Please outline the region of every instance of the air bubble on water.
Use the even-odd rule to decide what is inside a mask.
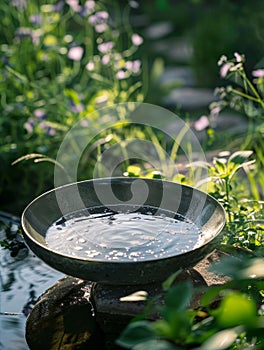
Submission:
[[[76,237],[74,236],[70,236],[66,238],[67,241],[71,241]]]
[[[117,257],[126,257],[127,255],[125,253],[121,252],[118,252],[114,255]]]
[[[83,249],[83,247],[79,246],[75,246],[74,249],[78,251],[84,250]]]
[[[98,245],[102,248],[107,248],[107,244],[103,243],[99,243]]]
[[[109,255],[114,255],[119,251],[115,250],[111,250],[113,251],[109,252]]]
[[[139,252],[131,252],[130,255],[132,257],[139,257],[141,253]]]

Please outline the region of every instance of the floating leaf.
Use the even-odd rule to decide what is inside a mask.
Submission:
[[[148,293],[147,292],[142,290],[143,291],[138,291],[124,297],[121,297],[119,300],[123,302],[130,302],[141,301],[145,301],[148,295]]]

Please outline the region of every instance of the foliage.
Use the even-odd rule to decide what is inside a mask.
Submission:
[[[229,59],[224,55],[219,59],[218,64],[220,68],[220,74],[222,78],[227,79],[232,83],[224,87],[216,88],[215,93],[220,98],[209,106],[210,110],[209,118],[213,124],[220,112],[226,108],[230,108],[237,112],[241,113],[248,118],[249,123],[248,134],[239,148],[253,150],[257,159],[263,167],[264,162],[263,153],[263,129],[264,125],[263,121],[264,99],[264,64],[263,60],[260,61],[252,72],[250,77],[245,68],[245,56],[235,53],[234,58]]]
[[[164,304],[157,306],[158,310],[150,311],[159,313],[160,318],[155,321],[144,320],[137,318],[127,326],[116,342],[121,346],[128,349],[146,349],[151,343],[151,349],[162,349],[166,350],[177,349],[194,349],[198,350],[225,349],[245,349],[246,345],[256,349],[260,348],[264,341],[263,336],[264,321],[263,317],[263,276],[263,258],[244,256],[243,259],[236,257],[228,258],[218,263],[217,270],[233,277],[231,281],[221,286],[213,286],[205,290],[200,301],[200,307],[194,310],[190,306],[192,299],[197,292],[189,281],[179,284],[172,284],[163,291]]]
[[[20,199],[28,201],[30,192],[32,197],[51,186],[54,166],[57,151],[65,134],[76,122],[101,107],[132,100],[142,102],[146,93],[142,72],[142,63],[137,53],[143,42],[142,37],[133,32],[128,19],[129,5],[122,11],[116,2],[92,1],[63,1],[3,0],[0,4],[0,13],[3,25],[0,37],[0,82],[1,104],[0,137],[0,159],[2,170],[0,174],[0,196],[21,207]],[[211,104],[209,119],[212,123],[222,109],[228,107],[244,113],[249,119],[249,132],[242,146],[235,153],[225,152],[214,158],[212,163],[193,163],[189,168],[189,173],[179,174],[171,180],[194,185],[193,174],[198,168],[206,167],[209,177],[200,185],[209,184],[210,193],[225,207],[228,220],[223,239],[223,249],[234,251],[238,248],[248,253],[221,262],[215,269],[220,272],[231,276],[231,281],[222,286],[212,287],[203,291],[200,308],[194,310],[189,306],[197,291],[187,282],[180,285],[173,284],[175,275],[163,284],[164,304],[156,308],[150,300],[146,312],[128,325],[118,340],[118,344],[126,348],[136,350],[148,348],[155,350],[191,349],[201,350],[218,349],[260,349],[263,343],[263,294],[263,252],[260,248],[263,244],[263,203],[259,189],[264,183],[263,129],[264,87],[263,60],[252,73],[253,81],[249,78],[244,65],[245,57],[236,53],[233,59],[229,60],[224,55],[219,62],[221,77],[231,79],[234,85],[216,89],[220,100]],[[167,150],[173,162],[177,161],[181,134],[170,147],[164,144],[164,138],[149,129],[129,128],[123,120],[119,130],[110,131],[107,135],[102,132],[93,139],[94,149],[82,161],[81,179],[90,177],[93,167],[105,149],[133,137],[150,140],[155,147],[157,158],[162,159],[161,148]],[[226,12],[216,24],[213,15],[200,24],[197,41],[206,44],[204,28],[208,34],[208,23],[214,30],[210,33],[215,44],[215,36],[223,43],[217,46],[217,51],[227,43],[232,48],[233,39],[230,35],[229,25],[237,16],[232,5],[232,14]],[[136,160],[121,165],[124,176],[166,178],[166,171],[158,171],[148,163]],[[9,250],[14,257],[25,247],[18,234],[7,230],[8,236],[0,242],[1,246]],[[169,1],[155,1],[155,7],[165,12],[170,10]],[[148,312],[158,312],[161,318],[153,322],[147,320]],[[92,125],[101,124],[94,113],[90,121]],[[156,61],[157,72],[162,70],[162,61]],[[241,28],[241,21],[235,21],[236,28]],[[155,72],[153,81],[159,84]],[[27,167],[22,166],[21,161],[27,161]],[[204,57],[197,55],[198,59],[204,62]],[[229,35],[222,36],[225,29]],[[32,162],[40,164],[37,169]],[[135,6],[136,1],[129,4]],[[15,164],[11,171],[11,163]]]
[[[33,153],[39,153],[50,159],[55,159],[57,151],[63,137],[71,126],[86,115],[101,107],[124,101],[142,101],[144,94],[141,77],[142,63],[136,53],[143,41],[142,37],[132,31],[128,18],[130,9],[129,3],[121,12],[121,8],[115,1],[111,6],[108,2],[91,0],[83,1],[33,1],[3,0],[0,5],[0,13],[3,23],[0,38],[0,92],[1,96],[0,149],[1,172],[0,177],[0,197],[13,204],[23,200],[22,208],[31,197],[52,186],[53,165],[48,166],[41,163],[38,168],[30,163],[25,167],[19,163],[13,170],[11,163],[21,156]],[[19,182],[20,186],[14,190],[13,185]],[[90,123],[97,123],[95,119]],[[12,208],[13,213],[17,209]]]
[[[9,250],[11,258],[12,257],[16,257],[20,255],[24,257],[27,253],[27,249],[25,244],[21,236],[21,229],[19,226],[18,221],[15,221],[11,219],[13,218],[3,216],[0,212],[0,246],[4,249]]]
[[[263,243],[264,239],[263,214],[263,206],[258,189],[256,176],[261,170],[263,165],[262,160],[256,157],[263,149],[263,144],[259,142],[258,149],[248,150],[243,147],[238,152],[222,151],[211,163],[201,162],[192,162],[191,167],[205,167],[208,171],[208,177],[196,186],[203,187],[204,183],[209,184],[209,191],[223,206],[227,213],[227,223],[223,236],[222,245],[218,248],[232,254],[211,268],[217,273],[231,277],[229,282],[222,285],[214,286],[205,289],[200,299],[200,306],[196,309],[191,308],[191,301],[197,291],[189,282],[172,285],[174,279],[170,277],[170,282],[165,282],[163,297],[165,302],[153,311],[148,305],[154,305],[150,300],[146,308],[151,313],[159,312],[159,318],[154,321],[147,320],[150,314],[144,314],[138,317],[128,325],[118,339],[117,343],[126,349],[145,349],[149,346],[153,349],[194,349],[198,350],[225,349],[262,349],[264,341],[263,335],[264,321],[264,300]],[[214,119],[221,109],[227,106],[238,107],[251,119],[260,124],[263,117],[263,69],[258,69],[253,74],[256,78],[253,83],[248,79],[243,66],[243,56],[235,54],[235,59],[230,61],[223,57],[220,62],[222,76],[235,77],[238,87],[228,87],[217,90],[222,92],[221,99],[211,105],[211,114],[208,119]],[[128,175],[138,175],[142,174],[140,167],[128,168]],[[253,134],[249,133],[246,145],[254,146]],[[247,142],[251,136],[251,142]],[[140,326],[140,332],[137,331]]]

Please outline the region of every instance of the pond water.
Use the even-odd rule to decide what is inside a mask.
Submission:
[[[22,238],[18,232],[19,226],[19,219],[0,213],[0,241],[4,242],[5,247],[0,247],[0,336],[0,350],[28,350],[29,348],[25,339],[25,328],[26,318],[38,297],[50,287],[63,277],[64,275],[51,268],[34,255],[25,246]]]
[[[195,224],[187,220],[182,216],[169,211],[164,210],[155,215],[158,208],[147,206],[142,207],[136,211],[128,207],[121,211],[116,210],[112,205],[111,209],[103,207],[98,207],[77,211],[69,214],[61,218],[55,222],[48,228],[45,239],[48,247],[56,252],[80,258],[102,261],[114,261],[118,262],[131,261],[143,261],[169,257],[184,253],[195,248],[200,244],[202,237],[200,230]]]

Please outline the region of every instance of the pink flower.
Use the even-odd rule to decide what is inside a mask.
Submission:
[[[114,46],[114,43],[110,41],[108,42],[103,43],[99,45],[98,46],[98,50],[102,53],[106,53],[112,50]]]
[[[83,48],[79,46],[77,46],[70,48],[70,49],[68,53],[68,58],[75,61],[80,61],[83,55]]]
[[[222,66],[220,70],[220,74],[222,78],[225,78],[230,70],[231,66],[232,68],[234,64],[231,62],[227,62],[229,63],[226,63]]]
[[[79,1],[77,0],[66,0],[66,3],[71,7],[74,12],[80,12],[81,10],[81,6],[79,5]]]
[[[109,16],[109,14],[105,11],[100,11],[94,14],[95,15],[90,16],[89,21],[90,24],[94,26],[95,25],[97,24],[106,22]]]
[[[45,110],[44,110],[40,108],[39,108],[35,110],[34,113],[35,117],[36,117],[43,120],[44,119],[46,119],[46,115]]]
[[[218,105],[216,106],[215,107],[211,109],[210,113],[212,116],[216,116],[220,113],[221,109],[222,108]]]
[[[110,56],[107,54],[103,56],[102,59],[102,63],[103,65],[107,65],[110,61]]]
[[[35,123],[34,119],[33,118],[29,118],[27,122],[25,124],[24,122],[24,127],[28,133],[32,133],[33,131],[33,127]]]
[[[132,34],[131,38],[133,45],[138,46],[140,46],[143,42],[143,38],[137,34],[133,33],[135,34]]]
[[[194,126],[195,130],[200,131],[204,130],[205,128],[209,126],[209,121],[207,116],[204,115],[202,116],[196,121],[195,120]]]
[[[126,69],[132,72],[133,73],[138,73],[140,69],[141,65],[141,61],[140,60],[136,60],[134,61],[127,61],[125,65]]]
[[[128,76],[127,72],[123,71],[125,70],[120,70],[116,73],[116,77],[118,80],[122,80],[127,78]]]
[[[255,77],[260,78],[264,77],[264,69],[258,69],[253,71],[252,70],[252,75]]]

